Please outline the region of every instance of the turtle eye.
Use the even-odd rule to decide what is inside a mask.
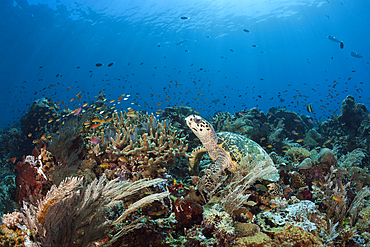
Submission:
[[[201,122],[201,119],[196,117],[195,116],[194,121],[197,125],[198,124]]]

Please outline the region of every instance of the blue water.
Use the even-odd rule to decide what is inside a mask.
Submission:
[[[332,114],[340,114],[340,102],[349,94],[369,107],[370,3],[365,0],[262,1],[179,0],[175,1],[113,0],[100,1],[86,0],[28,0],[2,0],[0,4],[0,89],[2,93],[0,127],[13,126],[36,98],[49,97],[58,102],[64,101],[69,109],[74,109],[86,102],[91,102],[101,89],[106,94],[107,102],[118,98],[122,94],[130,94],[128,99],[115,107],[125,109],[129,107],[154,112],[167,106],[183,105],[191,107],[208,117],[218,110],[234,112],[255,107],[267,112],[270,107],[280,106],[324,120]],[[344,43],[344,48],[326,37],[331,34]],[[356,58],[350,55],[352,51],[360,53],[364,58]],[[310,102],[315,113],[308,113],[306,108]],[[82,98],[71,101],[80,90]],[[96,63],[103,63],[102,67],[95,67]]]

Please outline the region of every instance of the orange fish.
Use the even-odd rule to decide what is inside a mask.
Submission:
[[[129,160],[125,157],[121,157],[123,156],[119,157],[118,159],[120,162],[129,163]]]
[[[94,129],[100,126],[102,124],[95,124],[91,125],[91,128]]]
[[[297,139],[299,140],[296,140],[296,142],[303,142],[305,140],[301,139]]]
[[[122,99],[125,95],[126,94],[123,94],[120,96],[119,97],[117,100],[117,101],[121,101]]]
[[[337,196],[333,196],[333,198],[334,200],[339,202],[343,204],[344,201],[339,197]]]
[[[250,222],[253,222],[253,215],[249,210],[247,213],[248,218],[252,221]]]
[[[13,165],[16,161],[17,159],[15,156],[12,160]]]

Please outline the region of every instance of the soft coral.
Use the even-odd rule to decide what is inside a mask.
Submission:
[[[47,181],[41,176],[37,174],[36,168],[31,165],[27,162],[23,162],[19,161],[16,166],[17,170],[17,175],[15,179],[16,187],[17,188],[16,199],[15,197],[16,202],[20,203],[24,200],[30,202],[30,196],[32,196],[32,201],[36,201],[42,198],[47,190],[49,186]]]

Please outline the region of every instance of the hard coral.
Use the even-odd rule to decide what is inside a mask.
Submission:
[[[25,246],[24,243],[25,238],[21,231],[19,229],[13,230],[7,228],[6,226],[2,225],[0,227],[0,246],[9,246],[20,247]]]
[[[264,233],[260,232],[258,232],[258,233],[252,236],[247,237],[243,237],[237,240],[236,244],[234,245],[237,247],[269,247],[273,246],[272,243],[272,241],[270,237]]]
[[[257,225],[252,223],[248,223],[236,222],[235,225],[235,230],[238,238],[239,237],[244,237],[251,236],[255,235],[260,232],[260,227]]]
[[[231,246],[235,241],[236,236],[235,234],[235,230],[233,226],[233,221],[231,217],[227,212],[223,211],[222,206],[215,204],[212,208],[206,209],[203,214],[204,219],[202,223],[204,230],[203,232],[206,237],[212,235],[217,241],[218,246]]]
[[[289,149],[287,153],[288,155],[295,164],[299,164],[301,162],[305,159],[309,157],[310,157],[310,153],[307,149],[299,147],[291,147],[293,148]]]
[[[179,133],[171,125],[167,125],[166,120],[162,123],[158,122],[153,115],[149,115],[137,113],[135,117],[129,117],[122,112],[120,114],[114,113],[111,121],[104,131],[93,133],[85,140],[90,140],[94,136],[99,136],[101,143],[94,144],[90,142],[86,144],[88,151],[87,158],[95,160],[99,164],[110,164],[110,168],[114,163],[115,172],[126,178],[126,177],[135,181],[142,178],[148,178],[163,177],[163,175],[168,169],[168,167],[174,163],[178,157],[186,157],[187,146],[185,138],[179,138]],[[100,165],[104,167],[109,165]]]
[[[320,238],[316,235],[314,231],[312,231],[313,233],[304,230],[300,227],[289,225],[285,227],[270,233],[273,235],[274,242],[274,246],[278,246],[283,244],[290,243],[295,246],[324,246],[321,244],[323,244]]]
[[[2,217],[2,223],[8,227],[10,229],[16,229],[16,223],[20,223],[22,221],[21,217],[21,213],[17,212],[11,212],[13,213],[4,214]]]

